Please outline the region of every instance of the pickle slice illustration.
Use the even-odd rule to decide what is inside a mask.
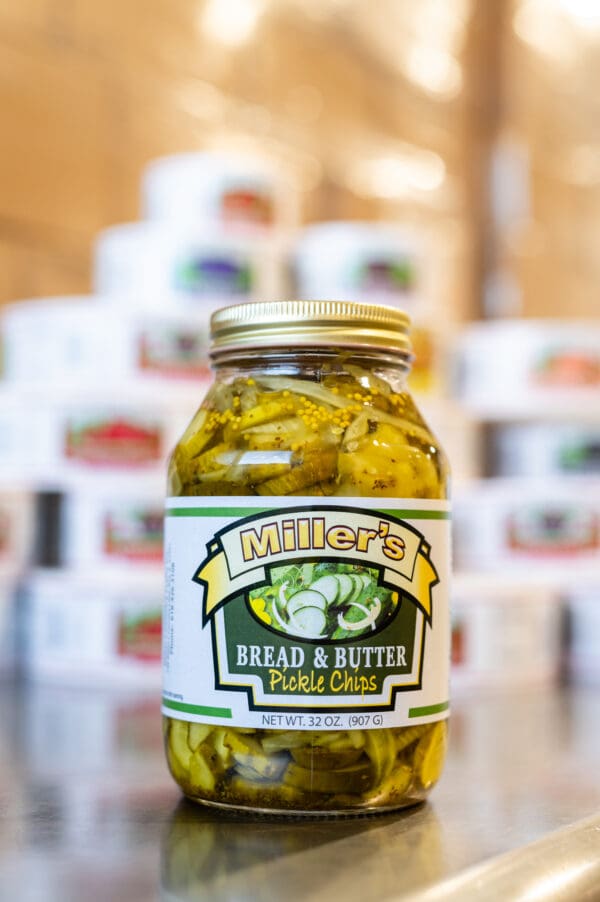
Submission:
[[[301,567],[294,565],[271,569],[271,585],[250,592],[249,603],[256,616],[285,634],[308,638],[344,639],[350,637],[356,638],[380,628],[394,613],[397,603],[397,593],[379,584],[379,574],[376,569],[353,565],[319,561],[306,563]]]

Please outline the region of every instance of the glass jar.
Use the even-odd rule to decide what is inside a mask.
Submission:
[[[171,773],[188,798],[216,806],[293,814],[361,813],[399,808],[422,801],[439,778],[445,756],[449,666],[448,570],[449,542],[448,466],[443,453],[405,388],[411,357],[407,315],[392,308],[331,300],[243,304],[218,310],[210,321],[215,382],[171,456],[165,526],[166,591],[163,630],[165,747]]]

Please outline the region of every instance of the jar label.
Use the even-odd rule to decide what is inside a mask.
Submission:
[[[315,503],[315,498],[269,498],[268,507],[254,506],[255,498],[170,498],[167,503],[165,527],[166,590],[163,623],[164,713],[177,719],[254,728],[335,729],[394,727],[443,719],[448,714],[449,638],[448,588],[450,515],[448,502],[407,499],[343,499],[344,504]]]

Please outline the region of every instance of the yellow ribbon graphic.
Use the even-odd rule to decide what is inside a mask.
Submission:
[[[221,604],[252,587],[266,576],[264,564],[242,573],[232,578],[224,551],[219,550],[203,563],[193,579],[204,587],[203,622],[206,623]],[[391,567],[385,569],[384,580],[410,596],[423,612],[430,623],[432,615],[432,588],[439,581],[437,572],[425,552],[425,547],[421,545],[416,556],[411,578]]]
[[[437,572],[421,547],[416,557],[414,571],[411,579],[395,571],[393,580],[388,580],[404,590],[405,594],[410,595],[421,609],[430,623],[432,616],[432,588],[439,580]]]

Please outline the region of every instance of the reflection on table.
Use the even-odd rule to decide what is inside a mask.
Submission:
[[[68,902],[88,897],[98,900],[245,900],[298,902],[343,897],[346,902],[397,896],[438,882],[468,866],[523,845],[600,808],[600,778],[596,766],[600,753],[600,693],[593,690],[535,690],[467,697],[455,701],[451,722],[450,753],[445,775],[427,804],[396,814],[339,819],[259,818],[212,810],[184,801],[167,772],[163,757],[159,708],[157,696],[45,686],[5,684],[0,690],[0,899]]]

